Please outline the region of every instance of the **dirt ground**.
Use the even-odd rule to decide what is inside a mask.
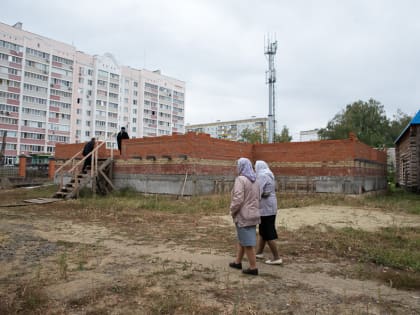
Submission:
[[[62,202],[52,204],[0,209],[0,313],[55,314],[420,314],[420,292],[395,289],[390,285],[371,280],[358,280],[336,270],[345,270],[358,263],[336,258],[318,257],[305,258],[283,255],[283,266],[270,266],[258,261],[260,275],[256,277],[246,276],[227,267],[234,254],[235,232],[229,216],[190,216],[148,212],[133,213],[128,210],[118,215],[112,212],[98,214],[86,208],[68,211],[68,200],[65,208]],[[280,210],[278,214],[278,224],[282,231],[294,230],[307,225],[316,226],[321,232],[328,226],[361,228],[369,231],[388,226],[420,226],[420,216],[404,214],[390,214],[372,209],[354,208],[339,206],[315,206]],[[281,237],[278,242],[280,251],[289,245]],[[265,254],[269,257],[267,248]]]

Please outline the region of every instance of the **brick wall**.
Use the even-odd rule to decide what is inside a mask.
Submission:
[[[265,160],[281,183],[281,187],[297,189],[306,186],[301,190],[313,191],[320,188],[319,180],[329,181],[332,177],[337,183],[345,178],[349,180],[359,180],[365,178],[380,178],[382,182],[386,175],[386,152],[376,150],[358,141],[353,134],[350,139],[268,144],[250,144],[212,138],[206,134],[188,133],[184,135],[178,135],[123,140],[122,155],[115,155],[114,171],[115,175],[127,176],[135,174],[150,175],[177,175],[218,176],[232,179],[236,174],[236,160],[241,157],[248,157],[253,163],[257,160]],[[56,145],[56,159],[67,159],[82,149],[84,144]],[[110,155],[110,151],[103,147],[99,153],[102,158]],[[353,192],[360,188],[351,188]],[[363,183],[357,186],[367,186]]]
[[[83,158],[81,152],[83,149],[85,145],[85,143],[64,144],[58,143],[56,144],[55,153],[55,159],[58,160],[65,160],[69,159],[79,152],[81,153],[76,157],[80,159]],[[110,157],[111,153],[110,149],[106,149],[105,145],[102,145],[100,149],[99,148],[99,153],[98,157],[101,158],[105,158]],[[120,155],[119,154],[118,150],[114,150],[114,156],[118,157]],[[96,145],[97,146],[102,142],[97,142]]]
[[[188,133],[184,135],[177,135],[124,140],[122,151],[122,158],[126,159],[135,158],[144,158],[151,156],[158,158],[165,156],[169,156],[173,159],[186,155],[189,158],[198,158],[212,160],[235,160],[241,157],[246,157],[252,159],[253,145],[246,143],[240,143],[231,141],[212,138],[207,134],[202,134]]]

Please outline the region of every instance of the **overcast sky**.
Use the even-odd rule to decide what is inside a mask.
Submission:
[[[278,131],[286,124],[296,141],[299,131],[325,127],[328,121],[348,104],[358,100],[376,99],[383,104],[388,117],[392,118],[398,109],[413,116],[420,108],[420,1],[412,0],[298,0],[294,1],[268,0],[146,0],[95,1],[91,0],[58,1],[54,0],[1,0],[0,21],[10,25],[21,21],[25,30],[73,45],[79,50],[92,54],[112,53],[120,64],[142,69],[161,69],[162,73],[186,82],[186,123],[206,123],[218,120],[232,120],[268,116],[268,87],[265,83],[265,75],[268,65],[264,52],[264,35],[275,34],[278,44],[276,59],[277,80],[276,87],[276,116]]]

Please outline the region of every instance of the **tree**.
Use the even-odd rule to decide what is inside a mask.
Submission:
[[[404,129],[410,122],[412,119],[412,117],[404,113],[399,109],[398,109],[396,114],[393,116],[393,120],[390,121],[389,128],[389,138],[392,143],[393,143],[401,133]]]
[[[292,140],[292,136],[289,135],[289,129],[284,125],[282,129],[280,134],[275,134],[274,138],[274,142],[278,143],[281,142],[289,142]]]
[[[247,128],[243,130],[240,135],[242,141],[254,144],[257,143],[266,143],[267,141],[265,132],[261,130],[257,129],[252,130],[252,129]]]
[[[384,107],[377,100],[371,99],[366,103],[360,100],[351,104],[347,105],[345,109],[335,115],[333,119],[328,122],[326,128],[321,129],[318,133],[321,139],[343,139],[348,138],[350,132],[354,132],[361,141],[371,146],[377,147],[388,146],[393,146],[396,130],[401,127],[409,117],[401,112],[398,113],[399,116],[394,118],[394,121],[390,122],[385,113]]]

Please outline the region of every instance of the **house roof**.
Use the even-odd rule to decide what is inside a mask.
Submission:
[[[409,123],[404,129],[394,142],[396,144],[402,137],[412,124],[413,125],[420,125],[420,109],[417,113]]]

